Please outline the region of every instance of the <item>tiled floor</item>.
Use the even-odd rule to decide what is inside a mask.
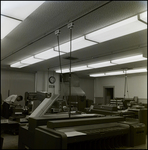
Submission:
[[[18,149],[18,135],[8,134],[3,134],[5,133],[1,134],[2,135],[0,136],[4,138],[3,145],[2,149]],[[129,147],[127,148],[128,147],[120,148],[121,149],[147,149],[147,135],[146,137],[146,144],[133,147]]]
[[[3,145],[2,149],[18,149],[18,135],[8,134],[1,134],[1,136],[3,139]]]

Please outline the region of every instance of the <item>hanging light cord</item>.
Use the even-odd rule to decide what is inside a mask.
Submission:
[[[60,30],[56,30],[55,33],[57,36],[58,46],[59,58],[60,67],[61,73],[61,78],[62,76],[62,65],[61,60],[60,49],[59,38]]]
[[[56,30],[55,33],[57,36],[58,45],[59,59],[60,69],[61,71],[60,76],[63,84],[63,79],[62,68],[61,57],[60,53],[60,49],[59,38],[60,30]],[[60,90],[60,95],[61,93],[61,88]]]
[[[128,82],[127,75],[126,71],[128,70],[125,70],[125,79],[124,92],[124,100],[126,95],[126,91],[128,95],[128,99],[129,98],[128,87]],[[127,91],[126,90],[127,87]]]
[[[126,92],[126,85],[127,77],[125,73],[125,78],[124,91],[124,98],[125,100]]]
[[[60,52],[60,47],[59,38],[60,30],[59,29],[55,31],[55,33],[57,36],[58,45],[59,59],[60,66],[61,74],[60,75],[62,83],[61,85],[60,92],[61,95],[61,89],[64,90],[64,94],[63,92],[64,95],[63,100],[65,97],[65,90],[63,78],[62,68],[62,64]],[[67,105],[68,107],[67,102],[65,99],[66,105],[66,107]]]
[[[49,74],[49,67],[48,69],[48,74],[47,85],[47,94],[48,92],[48,86]]]
[[[127,91],[128,97],[129,99],[129,95],[128,86],[128,75],[127,78]]]
[[[71,116],[71,58],[72,44],[72,33],[73,23],[69,23],[68,26],[68,27],[70,30],[70,66],[69,79],[69,119]]]

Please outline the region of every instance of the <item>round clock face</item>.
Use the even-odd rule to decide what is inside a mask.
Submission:
[[[56,80],[54,76],[50,76],[52,77],[49,77],[49,82],[52,84],[54,84]]]

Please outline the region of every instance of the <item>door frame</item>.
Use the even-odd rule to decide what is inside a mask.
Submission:
[[[106,103],[106,89],[109,88],[113,88],[113,100],[115,96],[115,86],[103,86],[103,100],[105,105]]]

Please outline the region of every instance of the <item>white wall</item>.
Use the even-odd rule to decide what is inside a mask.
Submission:
[[[36,81],[35,85],[36,83],[35,91],[45,91],[51,93],[59,94],[60,87],[59,74],[53,73],[54,72],[43,71],[40,71],[36,72],[36,79],[35,83]],[[50,76],[54,76],[56,79],[55,83],[53,84],[49,83],[49,80],[48,80]],[[48,86],[50,85],[54,85],[55,87],[56,88],[52,88]]]
[[[86,95],[86,99],[94,100],[94,79],[86,79],[80,78],[80,86],[85,93]]]
[[[114,86],[114,97],[124,97],[124,91],[125,77],[123,76],[111,76],[109,77],[104,77],[96,78],[94,81],[94,96],[97,97],[103,97],[103,87],[106,86]],[[129,97],[128,96],[127,92],[126,94],[126,98],[133,98],[134,96],[138,96],[139,99],[145,99],[146,102],[147,98],[147,74],[130,74],[132,75],[128,75],[127,80],[128,85],[128,89]]]
[[[24,96],[25,92],[34,92],[35,88],[35,77],[34,73],[29,73],[13,71],[3,70],[1,70],[1,90],[2,98],[3,100],[7,98],[8,96],[8,90],[10,90],[10,95],[14,94],[18,95],[22,95],[24,99]],[[24,106],[24,101],[22,103]]]

